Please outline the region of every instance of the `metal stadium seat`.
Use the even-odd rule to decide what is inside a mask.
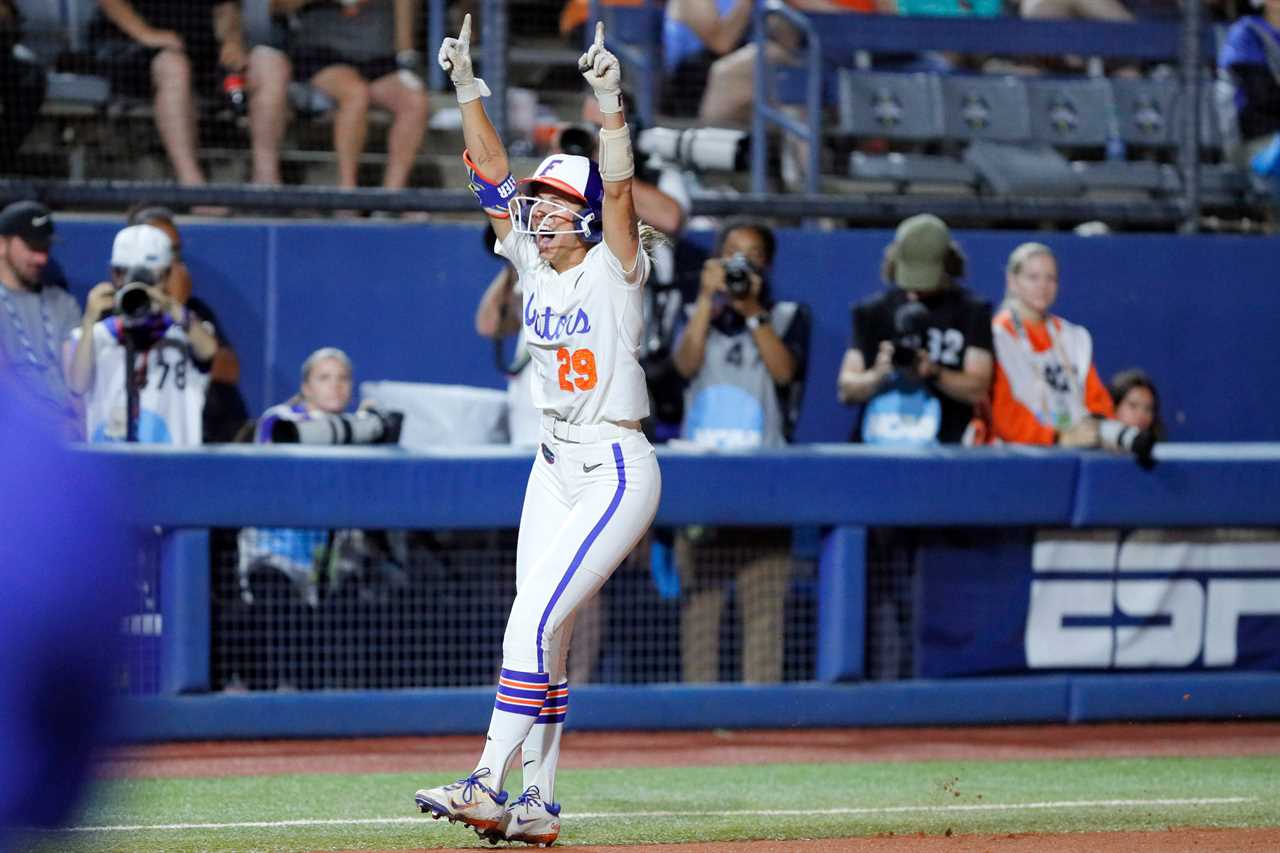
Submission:
[[[1005,196],[1076,197],[1084,191],[1084,183],[1063,155],[1051,146],[1040,143],[1015,144],[979,139],[970,144],[964,155],[965,161],[975,168],[982,180],[995,194]]]
[[[53,68],[61,55],[70,50],[82,49],[88,24],[87,12],[92,13],[93,3],[61,2],[57,0],[17,0],[16,4],[23,17],[24,35],[23,42],[46,68]],[[45,103],[52,105],[89,107],[95,109],[105,106],[110,98],[110,85],[104,77],[89,74],[50,72]]]
[[[1049,144],[1035,141],[1032,132],[1031,102],[1025,82],[1019,77],[1003,76],[949,76],[941,78],[944,130],[946,138],[968,143],[963,160],[976,171],[984,185],[997,195],[1077,196],[1084,186],[1065,158]]]
[[[1026,84],[1031,113],[1031,137],[1034,141],[1060,147],[1104,147],[1108,135],[1108,117],[1115,108],[1109,83],[1105,78],[1086,78],[1066,79],[1039,78],[1027,80]]]
[[[1115,193],[1125,193],[1139,195],[1174,195],[1181,191],[1182,183],[1176,168],[1171,164],[1148,161],[1078,161],[1071,164],[1084,183],[1086,191],[1102,194]]]
[[[1128,145],[1158,148],[1170,148],[1177,145],[1179,133],[1178,107],[1179,91],[1177,82],[1171,79],[1158,79],[1117,78],[1111,81],[1119,119],[1121,136]]]
[[[1120,120],[1110,82],[1106,78],[1060,79],[1046,78],[1027,80],[1032,120],[1032,136],[1039,142],[1061,148],[1102,148],[1107,144],[1111,119]],[[1177,192],[1178,186],[1176,171],[1156,163],[1143,161],[1079,161],[1071,164],[1072,172],[1083,184],[1086,191],[1147,195]]]
[[[951,75],[940,78],[944,135],[949,139],[965,142],[980,140],[1010,143],[1022,143],[1032,140],[1030,110],[1026,86],[1020,78],[1009,76]]]
[[[909,142],[932,142],[943,137],[943,128],[939,79],[935,74],[878,72],[845,68],[840,71],[838,81],[839,130],[851,136]],[[925,154],[897,153],[877,156],[854,151],[849,161],[849,175],[853,180],[891,183],[898,187],[913,184],[952,185],[974,187],[977,176],[972,167],[952,157]]]

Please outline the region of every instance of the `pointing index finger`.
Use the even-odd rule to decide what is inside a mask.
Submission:
[[[594,46],[602,50],[604,49],[604,21],[598,21],[595,35]]]
[[[471,16],[469,12],[465,16],[459,36],[459,41],[466,45],[469,45],[471,38]]]

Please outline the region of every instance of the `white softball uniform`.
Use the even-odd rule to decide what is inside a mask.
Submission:
[[[653,447],[640,431],[615,425],[617,421],[638,420],[648,415],[648,396],[643,372],[637,359],[643,329],[642,286],[649,273],[649,260],[642,251],[636,262],[643,265],[636,284],[627,283],[621,264],[603,242],[592,247],[582,263],[560,274],[539,257],[535,239],[512,231],[498,248],[516,267],[524,297],[523,321],[535,376],[532,388],[534,404],[543,411],[543,431],[527,486],[517,548],[517,592],[504,639],[504,669],[528,673],[547,673],[552,686],[563,682],[574,611],[602,586],[645,533],[655,514],[662,485]]]

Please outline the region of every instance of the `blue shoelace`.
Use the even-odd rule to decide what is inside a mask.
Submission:
[[[514,801],[513,806],[522,806],[542,805],[539,789],[535,786],[530,786]]]
[[[486,768],[481,768],[470,774],[467,778],[457,781],[452,787],[463,786],[462,797],[464,802],[471,802],[474,788],[478,788],[497,799],[492,790],[479,779],[490,775],[490,771]]]

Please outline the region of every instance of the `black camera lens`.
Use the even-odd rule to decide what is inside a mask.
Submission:
[[[151,298],[145,286],[136,282],[131,282],[118,290],[115,295],[115,312],[127,321],[137,321],[145,318],[151,314]]]
[[[894,315],[895,336],[892,342],[894,350],[891,362],[897,368],[910,368],[916,365],[918,353],[925,346],[925,336],[928,328],[930,317],[928,307],[916,301],[908,301],[898,307]]]
[[[562,130],[558,139],[558,147],[565,154],[590,157],[594,154],[595,142],[595,135],[587,128],[576,125],[570,125]]]
[[[751,287],[750,275],[754,271],[754,267],[744,254],[739,253],[721,262],[725,272],[725,281],[726,289],[733,298],[743,298],[749,294]]]

